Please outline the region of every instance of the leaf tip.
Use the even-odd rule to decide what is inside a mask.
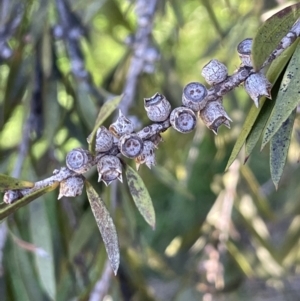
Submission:
[[[119,262],[118,263],[112,264],[112,267],[111,265],[114,275],[117,276],[117,274],[119,266]]]
[[[267,143],[266,142],[262,142],[261,149],[260,147],[260,152],[263,150]]]

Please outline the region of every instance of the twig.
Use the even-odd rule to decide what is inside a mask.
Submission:
[[[147,48],[152,27],[153,16],[156,4],[156,0],[151,1],[144,9],[143,5],[145,0],[138,0],[139,9],[137,11],[139,28],[136,34],[136,47],[129,72],[127,81],[124,88],[125,94],[125,101],[119,106],[123,108],[123,111],[127,111],[133,98],[137,78],[140,73],[144,61],[142,54]],[[206,105],[213,102],[217,103],[224,95],[241,84],[251,75],[257,73],[251,67],[242,65],[239,69],[234,72],[230,77],[226,75],[225,79],[221,82],[212,86],[211,88],[207,90],[207,94],[204,98]],[[33,188],[19,190],[20,194],[16,193],[15,196],[8,197],[11,191],[9,191],[4,195],[4,199],[10,203],[39,189],[52,185],[56,182],[60,182],[69,178],[77,175],[77,173],[63,166],[60,170],[54,171],[54,175],[41,181],[35,183]],[[167,130],[171,125],[171,115],[163,122],[158,122],[147,126],[138,132],[137,135],[143,142],[152,138]],[[300,21],[297,20],[292,29],[282,40],[277,48],[276,57],[281,53],[278,49],[289,47],[294,40],[289,39],[290,33],[300,35]],[[118,143],[121,138],[115,138],[114,145],[109,151],[97,154],[89,164],[89,168],[83,172],[87,171],[91,167],[96,164],[103,156],[108,155],[117,156],[120,152]],[[220,114],[219,110],[217,116],[222,117],[221,122],[217,121],[216,127],[220,126],[222,123],[229,127],[229,118],[225,111]],[[275,58],[272,53],[266,64],[268,64]],[[218,111],[221,104],[216,104]],[[209,126],[216,134],[216,129]],[[58,3],[63,3],[63,0],[57,0]],[[76,44],[72,51],[79,45]],[[288,39],[289,43],[283,43]],[[211,115],[217,115],[213,111]],[[89,153],[89,152],[82,149],[82,151]],[[77,57],[79,53],[75,51]],[[72,42],[78,42],[73,39]],[[88,156],[93,157],[90,153]],[[181,110],[181,108],[176,108],[177,109]]]
[[[137,0],[137,6],[136,11],[138,28],[134,37],[133,45],[133,49],[134,49],[129,68],[125,84],[123,90],[124,96],[122,101],[119,107],[124,115],[127,115],[129,109],[133,102],[135,94],[138,78],[143,70],[145,59],[145,54],[149,46],[151,31],[152,33],[153,22],[157,1],[158,0],[152,0],[148,1],[144,0]]]
[[[300,36],[300,17],[294,24],[290,31],[284,36],[279,44],[276,48],[270,55],[264,63],[260,69],[262,69],[268,65],[275,59],[287,48],[293,44],[297,38],[298,37]]]
[[[208,90],[207,101],[209,102],[214,101],[230,91],[237,86],[243,82],[253,71],[248,67],[240,67],[236,72],[221,83],[214,86]],[[56,182],[60,182],[70,177],[76,176],[76,172],[72,171],[66,167],[63,167],[59,170],[55,170],[54,175],[50,177],[35,183],[35,186],[32,188],[24,189],[20,190],[20,195],[15,198],[9,200],[10,203],[15,202],[14,201],[23,196],[30,194],[35,191],[52,185]],[[166,121],[162,122],[154,123],[150,125],[145,127],[141,130],[136,133],[143,141],[149,140],[152,136],[153,137],[167,130],[171,125],[169,117]],[[100,158],[106,155],[110,155],[117,156],[120,152],[118,145],[118,138],[117,140],[112,148],[108,152],[98,153],[89,164],[92,166],[96,165]]]

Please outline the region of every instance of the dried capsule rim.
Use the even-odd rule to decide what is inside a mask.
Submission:
[[[144,103],[145,107],[153,106],[156,105],[162,101],[165,97],[164,95],[157,93],[155,95],[149,98],[144,98]]]
[[[128,134],[122,136],[119,141],[119,148],[122,154],[127,157],[132,159],[135,158],[141,154],[143,150],[143,141],[138,135],[134,134]]]
[[[195,127],[197,122],[195,113],[190,108],[184,107],[176,107],[172,112],[170,116],[170,122],[173,127],[178,131],[182,133],[188,133],[192,131]],[[184,117],[188,117],[189,120],[187,121],[192,121],[188,127],[186,121],[185,124],[181,125],[178,123],[183,120],[181,119]]]
[[[197,82],[190,82],[184,87],[183,92],[183,96],[188,100],[190,100],[196,102],[202,101],[207,95],[207,91],[206,87],[202,84]]]

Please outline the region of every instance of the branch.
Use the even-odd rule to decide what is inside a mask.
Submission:
[[[153,21],[157,2],[157,0],[152,0],[148,1],[142,0],[137,0],[137,4],[136,11],[138,28],[135,35],[133,39],[133,49],[134,49],[125,83],[123,90],[124,97],[119,107],[124,114],[127,116],[128,110],[132,103],[135,95],[136,87],[139,75],[142,73],[145,63],[146,53],[149,47],[151,34],[153,25]]]
[[[75,196],[81,193],[84,184],[82,175],[96,165],[99,175],[99,179],[107,185],[116,179],[122,180],[122,164],[120,160],[120,155],[136,160],[137,166],[144,163],[150,168],[155,164],[155,150],[162,140],[160,134],[171,127],[182,133],[191,132],[196,126],[196,116],[200,117],[207,127],[217,134],[218,128],[223,124],[229,128],[231,120],[225,111],[222,104],[222,97],[236,87],[244,82],[246,91],[258,106],[258,101],[261,96],[269,96],[271,85],[260,71],[256,72],[251,66],[251,39],[245,39],[245,45],[250,49],[243,53],[239,52],[242,62],[241,66],[229,77],[226,66],[216,60],[212,60],[203,68],[202,73],[207,82],[211,84],[211,88],[207,90],[205,86],[199,83],[189,83],[183,90],[183,105],[172,110],[169,102],[163,95],[156,93],[152,98],[145,98],[145,109],[150,120],[155,122],[135,133],[131,122],[121,112],[117,120],[107,129],[102,126],[97,130],[95,155],[82,148],[75,149],[68,153],[66,160],[66,167],[54,171],[54,175],[36,183],[33,188],[23,189],[16,191],[8,190],[4,195],[4,202],[11,203],[42,188],[51,186],[56,182],[61,183],[61,190],[59,196]],[[145,50],[148,43],[148,39],[152,26],[152,17],[154,12],[156,1],[152,1],[148,8],[138,14],[140,27],[136,35],[137,40],[144,41],[138,47]],[[297,20],[291,30],[283,39],[264,64],[268,64],[281,53],[283,48],[289,47],[295,39],[290,39],[290,35],[300,34],[300,20]],[[130,84],[124,86],[133,88],[132,82],[136,82],[139,72],[133,68],[129,73]],[[143,61],[142,57],[134,56],[131,66],[137,63],[140,69]],[[127,108],[130,92],[122,106]],[[139,53],[136,48],[135,54]]]

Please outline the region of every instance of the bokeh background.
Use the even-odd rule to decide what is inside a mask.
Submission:
[[[121,251],[121,264],[117,277],[113,276],[102,241],[85,193],[75,198],[57,200],[58,190],[48,193],[18,211],[0,223],[0,301],[83,300],[96,301],[147,300],[202,301],[245,300],[300,300],[300,259],[299,146],[299,116],[296,121],[286,167],[277,192],[270,178],[268,148],[262,151],[257,148],[244,165],[244,151],[225,174],[224,169],[252,102],[242,87],[224,96],[224,105],[233,122],[231,129],[221,127],[217,137],[200,122],[194,132],[184,135],[170,129],[163,134],[164,141],[156,152],[157,166],[150,170],[144,165],[139,170],[152,198],[156,213],[156,227],[154,231],[146,224],[135,207],[126,184],[115,183],[108,187],[97,181],[97,171],[93,170],[86,175],[108,206],[117,228]],[[144,9],[157,1],[93,0],[39,0],[18,1],[2,0],[0,6],[0,173],[36,182],[50,176],[54,169],[64,166],[67,152],[76,147],[87,148],[86,138],[90,133],[101,105],[109,98],[124,92],[138,43],[133,42],[142,25],[139,19]],[[131,102],[120,107],[139,129],[149,124],[143,105],[143,97],[150,97],[157,92],[164,94],[174,107],[180,105],[182,89],[190,80],[204,82],[200,69],[213,57],[223,62],[231,74],[240,64],[236,50],[237,44],[243,39],[254,36],[258,28],[266,18],[284,5],[292,5],[293,1],[181,0],[159,0],[153,13],[153,27],[150,35],[140,39],[147,42],[146,50],[141,54],[148,58],[142,69],[137,71]],[[117,111],[104,123],[107,127],[116,119]]]

